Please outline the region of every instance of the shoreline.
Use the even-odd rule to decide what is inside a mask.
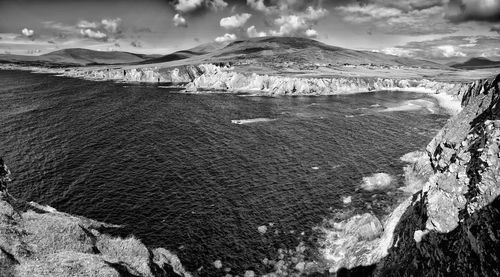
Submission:
[[[182,69],[175,68],[164,71],[157,68],[146,68],[144,72],[131,69],[131,73],[127,75],[128,70],[104,68],[89,69],[83,68],[68,68],[58,69],[35,67],[28,67],[10,64],[0,65],[0,70],[14,70],[27,71],[37,74],[52,74],[56,76],[80,79],[99,82],[112,81],[119,84],[140,85],[155,85],[160,88],[177,88],[179,93],[198,94],[209,94],[213,93],[228,94],[240,94],[244,96],[309,96],[340,95],[366,93],[374,91],[397,91],[414,92],[427,94],[437,100],[440,107],[444,109],[451,115],[457,115],[461,110],[461,98],[472,82],[451,82],[435,81],[423,78],[417,79],[370,77],[323,77],[314,78],[264,75],[252,74],[248,76],[237,72],[229,68],[208,64],[203,64]]]

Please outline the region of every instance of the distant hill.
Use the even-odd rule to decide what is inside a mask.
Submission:
[[[259,62],[267,63],[280,62],[286,62],[339,65],[363,65],[396,66],[412,66],[434,68],[440,68],[447,67],[440,64],[428,61],[406,58],[368,51],[361,51],[332,46],[311,39],[296,37],[265,37],[245,40],[240,40],[232,42],[225,47],[213,53],[215,57],[221,58],[226,60],[249,59],[255,59]]]
[[[138,63],[152,58],[156,58],[158,56],[152,56],[140,54],[136,54],[127,52],[113,51],[108,52],[77,48],[72,48],[68,49],[64,49],[37,56],[9,55],[6,54],[0,55],[0,62],[9,62],[29,65],[54,66],[79,66],[105,64],[121,64]]]
[[[221,43],[213,42],[200,45],[196,47],[162,56],[150,56],[125,52],[104,52],[85,49],[65,49],[38,56],[0,55],[0,62],[11,62],[30,65],[51,66],[81,66],[110,64],[108,65],[124,64],[136,67],[156,66],[163,67],[170,67],[190,64],[213,63],[227,63],[237,65],[242,71],[257,72],[275,72],[314,71],[316,67],[320,66],[324,68],[330,67],[355,66],[373,66],[381,68],[388,67],[416,67],[438,69],[450,69],[448,66],[428,61],[401,57],[368,51],[362,51],[332,46],[311,39],[295,37],[264,37]]]
[[[472,58],[465,62],[451,65],[451,67],[461,69],[472,69],[491,68],[500,67],[500,61],[493,61],[486,58],[478,57],[476,58]]]

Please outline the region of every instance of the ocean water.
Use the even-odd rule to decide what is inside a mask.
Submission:
[[[49,205],[59,210],[115,224],[121,224],[150,247],[164,247],[176,253],[186,268],[203,276],[208,275],[223,276],[225,268],[233,274],[240,274],[249,269],[261,274],[271,270],[262,259],[278,260],[282,250],[293,249],[301,243],[307,247],[306,260],[320,259],[315,250],[318,234],[313,230],[334,211],[371,212],[381,217],[387,214],[402,194],[404,162],[399,159],[403,154],[424,148],[449,116],[432,99],[423,94],[407,92],[373,92],[353,95],[310,97],[252,97],[229,94],[182,94],[172,89],[89,81],[16,71],[0,71],[0,154],[10,166],[14,180],[9,191],[16,197]],[[222,270],[213,266],[214,260],[221,260]],[[350,195],[351,203],[343,203]]]

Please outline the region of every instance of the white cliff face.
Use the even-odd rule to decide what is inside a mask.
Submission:
[[[193,67],[187,66],[185,67],[169,69],[164,69],[156,67],[123,69],[121,68],[111,68],[88,70],[84,70],[80,68],[76,68],[65,71],[60,75],[71,77],[74,77],[92,80],[110,80],[134,83],[134,82],[153,83],[165,82],[182,83],[190,82],[198,74],[198,70]]]
[[[323,95],[342,94],[371,91],[384,90],[407,90],[431,93],[445,93],[457,96],[462,95],[467,88],[467,84],[456,83],[440,82],[424,79],[419,80],[415,79],[365,78],[344,78],[340,77],[326,78],[304,78],[280,76],[259,75],[255,73],[248,75],[236,72],[228,68],[223,68],[210,64],[202,64],[199,67],[203,73],[186,85],[186,92],[194,92],[200,90],[213,90],[236,91],[252,92],[270,95]]]
[[[119,67],[113,68],[97,68],[91,69],[85,68],[55,69],[15,66],[15,69],[54,73],[69,77],[74,77],[92,80],[112,80],[122,82],[130,82],[157,83],[162,82],[185,83],[186,92],[211,91],[251,92],[266,95],[331,95],[383,90],[404,90],[431,93],[444,93],[453,96],[457,99],[461,99],[469,84],[461,83],[442,82],[425,79],[401,79],[366,77],[333,77],[313,78],[293,77],[238,73],[231,68],[221,67],[211,64],[202,64],[197,66],[191,65],[180,66],[175,68],[148,67],[140,68],[123,68]],[[7,65],[7,70],[12,68]]]

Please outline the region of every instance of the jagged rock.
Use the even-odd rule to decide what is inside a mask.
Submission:
[[[189,273],[185,271],[177,257],[165,249],[159,248],[151,250],[134,237],[119,238],[97,231],[103,227],[110,228],[117,227],[81,217],[77,217],[56,211],[55,209],[27,203],[21,204],[29,209],[24,212],[15,208],[12,203],[24,202],[11,197],[5,192],[0,192],[0,276],[48,276],[52,277],[65,276],[180,276],[190,277]]]
[[[366,212],[365,214],[352,217],[345,225],[344,228],[346,234],[353,234],[357,236],[362,240],[372,240],[380,235],[383,231],[383,227],[378,218],[372,214]]]

